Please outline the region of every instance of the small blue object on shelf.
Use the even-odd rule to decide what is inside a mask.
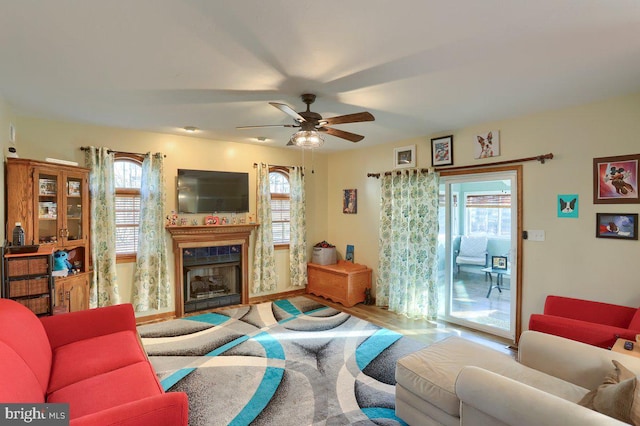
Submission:
[[[345,260],[353,263],[354,261],[354,246],[352,245],[347,245],[346,251]]]
[[[61,271],[68,270],[66,271],[72,270],[73,266],[68,260],[68,253],[63,250],[59,250],[54,252],[53,256],[54,260],[53,271]]]

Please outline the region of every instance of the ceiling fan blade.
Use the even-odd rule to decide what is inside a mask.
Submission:
[[[305,122],[306,120],[299,114],[288,105],[286,104],[274,102],[269,102],[269,104],[277,108],[286,114],[290,116],[295,120],[299,122]]]
[[[329,125],[341,124],[350,123],[371,121],[375,120],[374,116],[368,112],[359,112],[361,113],[356,113],[345,115],[329,118],[325,118],[320,121]]]
[[[358,142],[365,138],[364,136],[353,133],[340,130],[328,127],[318,127],[317,130],[328,134],[337,137],[348,140],[352,142]]]
[[[239,126],[235,128],[238,130],[242,130],[259,128],[280,127],[296,128],[301,126],[290,124],[282,124],[278,125],[266,125],[246,126]]]

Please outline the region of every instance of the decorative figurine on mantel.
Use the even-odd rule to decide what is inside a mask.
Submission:
[[[166,226],[177,226],[178,224],[178,215],[174,212],[176,211],[171,211],[171,214],[166,216]]]

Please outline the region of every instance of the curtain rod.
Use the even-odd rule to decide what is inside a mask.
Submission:
[[[131,152],[127,152],[115,150],[108,149],[107,153],[117,153],[122,154],[135,155],[142,156],[146,155],[146,154]],[[79,148],[83,151],[88,151],[90,148],[91,147],[84,146]],[[166,158],[166,156],[167,155],[163,154],[163,157]]]
[[[420,172],[425,173],[429,172],[429,170],[440,171],[461,170],[465,169],[478,168],[518,163],[532,161],[538,161],[544,165],[546,160],[549,160],[555,158],[551,152],[547,154],[511,160],[499,161],[500,162],[485,163],[477,165],[472,165],[452,167],[443,167],[432,169],[420,169]],[[383,173],[386,177],[396,172],[398,175],[402,173],[402,169],[398,171],[388,171]],[[367,177],[372,177],[379,178],[382,173],[367,173]],[[414,173],[417,173],[418,169],[414,169]]]
[[[295,166],[287,166],[279,165],[267,164],[271,167],[277,167],[284,168],[297,167]],[[256,168],[258,165],[258,163],[253,163],[253,167]],[[296,166],[299,167],[301,166]],[[302,167],[304,168],[303,165]],[[265,164],[264,162],[263,164]]]

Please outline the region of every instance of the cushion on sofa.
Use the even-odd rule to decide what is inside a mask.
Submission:
[[[0,341],[12,348],[36,377],[41,392],[44,396],[49,381],[52,358],[52,353],[48,338],[37,316],[30,310],[24,306],[9,299],[0,299],[2,303],[0,319]],[[12,382],[6,382],[6,386],[13,386]],[[0,387],[4,387],[4,380],[0,383]]]
[[[435,343],[424,349],[406,356],[398,360],[396,367],[396,381],[410,391],[431,403],[452,416],[459,416],[459,400],[455,393],[455,382],[460,371],[466,366],[473,366],[480,367],[571,401],[578,402],[589,390],[527,367],[515,361],[511,356],[496,351],[484,345],[457,337],[451,337]]]
[[[635,425],[640,425],[640,396],[638,393],[640,386],[638,379],[634,373],[615,360],[613,359],[614,369],[605,379],[603,384],[596,389],[588,393],[579,403],[581,405],[622,421]]]
[[[632,319],[637,312],[636,308],[629,307],[594,301],[558,296],[550,295],[545,299],[544,315],[551,315],[575,319],[600,324],[623,328],[628,328]]]
[[[29,402],[40,403],[44,402],[44,395],[39,382],[33,371],[15,351],[5,343],[0,340],[0,401],[6,403]]]
[[[136,335],[131,331],[124,331],[88,339],[61,346],[54,350],[53,360],[54,360],[49,387],[47,392],[50,393],[76,382],[104,373],[146,360],[146,356],[142,351]]]
[[[635,332],[627,329],[617,327],[557,316],[551,315],[532,314],[529,323],[529,329],[570,339],[607,349],[611,347],[615,342],[618,336],[626,338],[635,339]]]
[[[50,394],[47,401],[51,403],[74,402],[70,406],[70,418],[75,418],[111,408],[123,404],[163,393],[162,389],[149,362],[144,361],[112,371],[97,375],[69,385]]]

